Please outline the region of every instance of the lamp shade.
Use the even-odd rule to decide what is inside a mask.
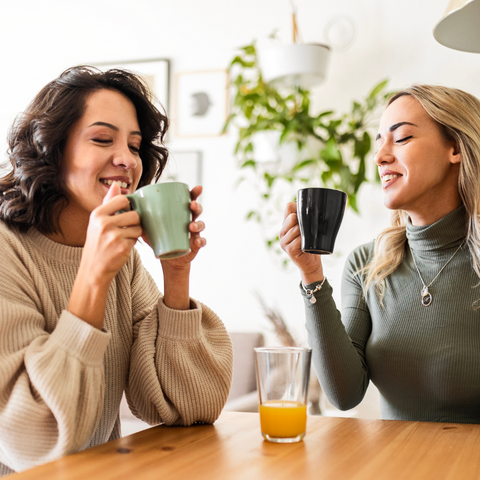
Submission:
[[[276,86],[299,86],[306,89],[319,84],[325,80],[330,53],[330,47],[320,44],[290,44],[288,45],[274,45],[261,48],[258,53],[260,67],[262,71],[263,78],[266,82],[274,84]]]
[[[450,48],[463,51],[475,53],[480,53],[480,0],[451,0],[444,15],[434,29],[434,36],[438,42]]]

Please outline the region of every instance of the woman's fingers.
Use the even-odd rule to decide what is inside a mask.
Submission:
[[[113,224],[120,228],[128,227],[133,226],[137,226],[141,224],[140,217],[137,212],[132,210],[133,211],[123,212],[116,215],[112,216],[112,220]]]
[[[122,232],[120,234],[123,238],[128,239],[132,239],[136,240],[143,235],[143,230],[141,226],[127,226],[129,227],[124,227],[122,228]]]
[[[206,245],[206,239],[200,236],[200,232],[204,231],[205,227],[204,222],[200,221],[198,222],[194,222],[190,223],[189,228],[191,235],[190,242],[192,250],[198,250]]]
[[[198,233],[202,232],[205,228],[205,225],[203,221],[198,221],[200,222],[192,222],[189,224],[189,228],[190,232],[194,233]]]
[[[198,235],[193,237],[192,236],[191,242],[197,251],[201,248],[203,248],[206,244],[207,243],[205,238]]]
[[[105,197],[104,197],[102,205],[97,208],[98,213],[102,215],[114,215],[119,212],[123,211],[127,212],[131,210],[130,203],[127,197],[124,195],[119,194],[119,195],[110,196],[110,193],[114,185],[118,187],[118,184],[112,184],[111,188]]]
[[[201,186],[195,186],[190,192],[191,200],[194,201],[200,196],[203,190],[203,187]]]
[[[297,207],[295,202],[291,202],[287,204],[284,213],[284,220],[280,232],[280,239],[293,227],[298,224]]]
[[[286,207],[284,215],[284,220],[279,235],[281,248],[288,254],[291,259],[295,261],[298,257],[302,255],[301,246],[301,237],[300,228],[298,222],[297,211],[295,202],[290,202]]]
[[[191,190],[190,194],[192,202],[190,204],[190,208],[192,212],[192,222],[195,222],[196,218],[203,212],[203,209],[201,205],[197,202],[197,198],[199,197],[203,190],[203,186],[196,186]]]
[[[196,201],[192,201],[190,205],[190,208],[192,212],[192,221],[194,222],[200,215],[203,211],[203,209],[201,205]]]
[[[113,198],[116,196],[121,195],[121,190],[119,185],[115,182],[110,185],[110,186],[103,200],[102,204],[106,204],[108,202]]]
[[[289,245],[290,244],[294,241],[298,239],[299,241],[301,240],[301,236],[300,231],[298,224],[293,226],[281,237],[281,243],[285,245]]]
[[[280,238],[281,238],[288,233],[287,232],[291,230],[293,227],[298,226],[298,218],[296,212],[292,213],[291,213],[287,216],[285,218],[280,231]]]
[[[297,211],[297,206],[296,202],[290,202],[288,203],[287,204],[284,213],[284,219],[286,219],[290,214],[295,213],[296,215]]]

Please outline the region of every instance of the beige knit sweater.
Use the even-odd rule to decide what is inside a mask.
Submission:
[[[65,310],[81,259],[82,249],[55,243],[32,228],[24,235],[12,232],[0,221],[0,463],[0,475],[23,470],[116,438],[120,437],[119,407],[123,390],[134,414],[150,424],[190,425],[196,422],[215,422],[229,394],[232,372],[232,347],[227,333],[219,317],[206,306],[194,300],[190,311],[177,311],[166,307],[156,285],[142,265],[135,248],[128,262],[118,273],[109,290],[103,331],[98,330]]]

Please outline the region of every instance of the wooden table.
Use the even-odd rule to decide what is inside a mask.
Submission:
[[[480,478],[480,425],[374,420],[326,417],[309,417],[306,437],[303,442],[295,444],[274,444],[264,441],[260,434],[258,414],[225,412],[214,425],[202,425],[190,427],[155,427],[8,477],[13,480],[102,480],[119,479],[140,480],[253,479],[286,479],[385,480],[406,479],[410,480],[443,479],[467,480]]]

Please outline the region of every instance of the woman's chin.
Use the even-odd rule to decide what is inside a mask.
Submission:
[[[392,201],[392,199],[384,198],[384,205],[387,209],[392,210],[396,210],[400,208],[395,201]]]

